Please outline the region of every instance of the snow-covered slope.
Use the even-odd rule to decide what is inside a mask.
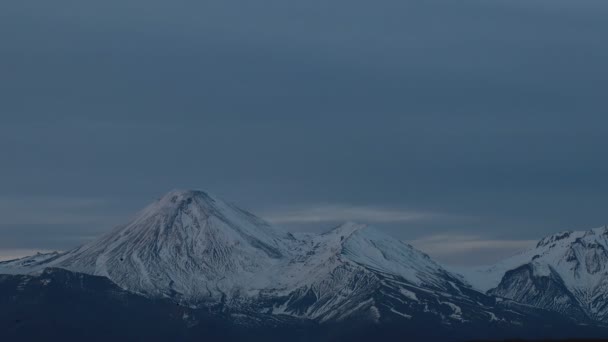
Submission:
[[[51,262],[64,254],[57,252],[52,252],[50,253],[38,253],[34,255],[17,259],[4,261],[0,261],[0,274],[17,274],[30,273],[34,271],[45,267],[51,263]]]
[[[597,321],[608,322],[608,229],[603,227],[584,231],[566,231],[548,236],[539,241],[536,247],[500,262],[492,266],[461,272],[467,281],[477,288],[491,294],[516,300],[528,304],[568,314],[572,316],[586,316]]]
[[[124,289],[153,298],[169,298],[188,306],[240,313],[285,315],[324,322],[356,317],[374,322],[419,319],[450,324],[469,322],[521,322],[525,316],[468,287],[460,278],[441,267],[422,252],[373,228],[358,223],[346,223],[324,234],[293,235],[273,227],[261,219],[208,193],[197,191],[173,191],[140,212],[129,223],[90,243],[62,254],[40,255],[0,264],[0,273],[32,273],[50,267],[106,277]]]
[[[124,288],[133,291],[155,296],[175,297],[188,302],[220,302],[241,293],[249,295],[269,286],[277,275],[273,270],[288,262],[297,242],[290,234],[276,229],[253,215],[204,192],[194,191],[173,191],[142,211],[128,224],[118,228],[100,239],[68,253],[54,262],[56,266],[90,274],[106,276]]]

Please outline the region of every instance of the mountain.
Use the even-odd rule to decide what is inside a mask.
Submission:
[[[434,315],[447,324],[471,320],[480,315],[490,320],[501,315],[486,305],[480,312],[478,295],[458,278],[409,245],[362,224],[345,223],[324,234],[297,237],[278,229],[250,213],[207,193],[199,191],[172,191],[140,212],[129,222],[95,241],[63,254],[47,254],[0,264],[0,268],[9,269],[13,272],[32,272],[49,267],[61,268],[76,272],[106,277],[126,290],[154,298],[169,298],[187,306],[273,313],[323,321],[359,316],[377,320],[393,317],[409,320],[414,312],[421,316]]]
[[[548,236],[540,240],[535,247],[491,266],[462,272],[466,280],[475,287],[492,295],[511,299],[519,302],[554,311],[579,319],[587,319],[608,324],[608,229],[603,227],[584,231],[566,231]]]
[[[63,288],[79,288],[82,279],[107,279],[102,291],[91,289],[78,292],[78,296],[138,296],[139,306],[163,313],[167,302],[189,310],[186,315],[198,328],[211,321],[237,331],[243,327],[257,329],[256,334],[283,329],[301,327],[318,339],[349,336],[349,340],[382,336],[390,339],[405,332],[413,340],[443,339],[454,336],[476,338],[495,336],[547,336],[569,329],[581,332],[580,324],[590,323],[585,315],[569,317],[482,293],[411,246],[364,224],[345,223],[323,234],[294,235],[276,228],[254,215],[212,195],[201,191],[172,191],[140,212],[128,222],[96,240],[65,253],[40,254],[30,257],[0,263],[0,285],[8,283],[5,295],[20,291],[21,282],[27,279],[27,284],[44,283],[49,269],[54,274],[69,274]],[[189,336],[208,336],[178,325],[174,329]]]
[[[63,254],[40,255],[7,263],[0,263],[0,267],[15,272],[31,272],[50,267],[56,267],[82,273],[106,277],[126,290],[154,298],[169,298],[188,306],[273,313],[323,321],[359,316],[374,320],[399,318],[411,320],[413,312],[423,316],[434,315],[447,324],[485,317],[488,321],[496,319],[503,313],[495,312],[489,303],[479,308],[479,294],[473,291],[458,278],[409,245],[365,225],[353,223],[343,224],[324,234],[297,237],[278,229],[250,213],[209,194],[199,191],[172,191],[140,212],[129,222],[95,241]]]

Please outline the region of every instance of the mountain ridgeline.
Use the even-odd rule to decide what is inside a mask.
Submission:
[[[207,193],[199,191],[173,191],[138,213],[131,221],[90,243],[63,253],[42,254],[0,263],[0,302],[3,306],[0,327],[5,334],[15,340],[49,336],[42,333],[50,328],[56,338],[79,340],[135,339],[166,340],[168,335],[178,340],[316,340],[320,341],[384,339],[391,340],[457,340],[483,338],[527,337],[600,336],[607,333],[599,323],[606,320],[604,290],[605,244],[594,238],[573,234],[539,244],[540,253],[526,262],[471,273],[469,278],[450,272],[413,247],[366,225],[348,222],[322,234],[293,235],[279,229],[250,213]],[[490,288],[484,288],[474,281],[480,273],[499,280]],[[562,256],[567,264],[554,265],[557,246],[567,245],[572,247]],[[581,279],[594,283],[592,288],[576,283]],[[605,238],[605,232],[593,231],[594,236]],[[565,271],[572,272],[572,278],[564,278]],[[99,323],[109,328],[99,332]]]

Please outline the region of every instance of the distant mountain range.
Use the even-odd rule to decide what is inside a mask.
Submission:
[[[355,223],[345,223],[324,234],[291,234],[276,228],[250,213],[207,193],[199,191],[173,191],[138,213],[129,223],[90,243],[67,252],[43,254],[0,263],[0,333],[14,340],[61,338],[65,340],[198,340],[299,341],[368,340],[374,338],[389,340],[454,340],[517,337],[587,337],[608,336],[606,286],[607,230],[601,229],[584,232],[567,232],[542,239],[536,248],[489,268],[472,270],[459,275],[439,265],[422,252],[371,227]]]

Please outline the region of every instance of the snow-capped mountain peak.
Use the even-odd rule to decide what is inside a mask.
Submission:
[[[260,218],[234,205],[206,192],[191,190],[173,190],[138,213],[128,226],[140,229],[148,229],[157,227],[160,222],[162,231],[168,227],[185,229],[192,228],[207,229],[220,228],[227,229],[247,240],[259,246],[272,257],[280,257],[287,247],[280,245],[285,241],[293,238],[290,234],[275,228]],[[218,223],[213,227],[202,223]]]
[[[172,191],[138,213],[128,224],[119,227],[97,240],[67,253],[53,263],[57,266],[90,274],[106,276],[126,289],[152,295],[178,297],[186,301],[222,301],[226,293],[255,291],[266,286],[271,278],[261,276],[277,265],[286,262],[290,258],[296,242],[291,234],[278,230],[254,215],[205,192],[199,191]]]

